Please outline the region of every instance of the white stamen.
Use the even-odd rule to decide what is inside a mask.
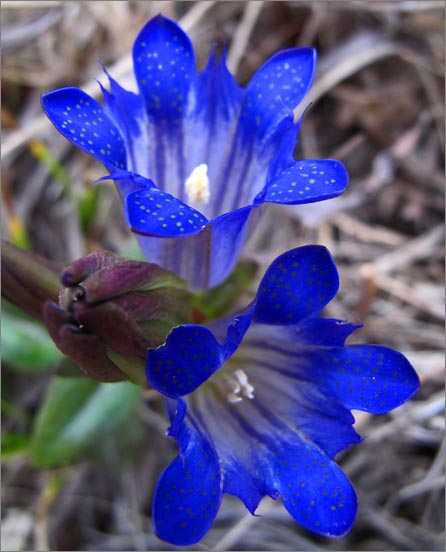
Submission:
[[[244,399],[234,393],[230,393],[227,398],[228,402],[233,403],[237,403],[242,401]]]
[[[254,387],[249,382],[246,373],[241,369],[236,369],[233,374],[237,380],[231,380],[229,384],[231,391],[227,398],[228,402],[233,403],[241,402],[244,398],[240,396],[240,392],[245,398],[252,399],[254,398]]]
[[[207,174],[208,167],[207,164],[200,164],[192,170],[190,175],[185,182],[185,189],[190,203],[208,204],[210,197],[209,180]]]
[[[231,388],[231,393],[229,394],[227,398],[228,402],[232,403],[236,403],[242,401],[243,399],[239,395],[239,394],[241,390],[240,384],[236,381],[231,379],[228,383],[230,390]]]

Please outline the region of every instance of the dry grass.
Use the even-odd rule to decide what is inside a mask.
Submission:
[[[366,440],[339,458],[359,493],[360,509],[357,523],[349,535],[336,541],[317,538],[295,526],[280,504],[265,500],[260,509],[263,518],[252,518],[238,501],[227,496],[213,529],[196,548],[204,550],[444,550],[444,234],[444,2],[423,0],[385,1],[196,2],[43,2],[2,2],[3,236],[9,236],[23,222],[35,251],[64,262],[99,247],[125,248],[127,237],[124,224],[108,224],[122,219],[112,187],[101,188],[100,208],[88,232],[81,232],[74,207],[76,199],[103,170],[98,164],[66,143],[41,114],[39,94],[62,85],[77,85],[96,95],[99,58],[123,84],[131,79],[130,49],[135,35],[144,22],[160,11],[180,21],[191,34],[202,66],[215,40],[228,44],[230,66],[244,84],[263,60],[279,49],[299,45],[315,45],[319,52],[318,75],[310,97],[313,104],[302,127],[298,154],[304,157],[333,157],[344,161],[352,177],[349,191],[341,198],[319,205],[267,209],[260,230],[246,252],[265,266],[280,253],[302,243],[320,243],[329,246],[341,270],[341,293],[329,309],[329,315],[366,323],[356,339],[395,347],[409,356],[420,376],[423,386],[415,399],[389,415],[377,417],[358,414],[356,425]],[[50,494],[47,484],[53,473],[34,471],[24,459],[6,462],[3,469],[3,524],[17,540],[2,550],[147,550],[172,549],[152,536],[149,505],[158,474],[174,453],[174,446],[164,438],[165,423],[157,413],[158,402],[150,395],[140,408],[138,421],[147,437],[134,443],[130,460],[115,442],[101,464],[87,461],[58,473],[62,482],[58,493]],[[33,416],[49,378],[22,378],[5,369],[4,376],[15,403]],[[64,187],[35,156],[38,142],[43,141],[64,167],[71,184]]]

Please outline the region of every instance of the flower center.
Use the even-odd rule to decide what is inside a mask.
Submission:
[[[190,175],[185,182],[185,190],[188,197],[189,203],[202,204],[208,204],[210,197],[209,181],[207,173],[208,168],[207,164],[200,164],[192,170]]]
[[[254,387],[249,383],[248,378],[246,374],[242,369],[238,368],[232,374],[234,377],[229,380],[228,384],[231,391],[227,397],[228,402],[232,403],[236,403],[242,401],[244,397],[250,399],[254,399]]]

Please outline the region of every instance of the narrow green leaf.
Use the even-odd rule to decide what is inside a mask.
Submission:
[[[64,193],[69,197],[73,197],[73,191],[71,181],[63,166],[42,141],[38,140],[32,140],[29,145],[32,154],[40,163],[46,167],[48,171],[58,182],[61,186]]]
[[[8,309],[2,311],[1,330],[1,337],[2,359],[4,363],[23,371],[30,372],[35,372],[50,369],[64,356],[57,348],[49,336],[44,326],[39,322],[24,318],[13,313]]]
[[[36,422],[31,449],[31,460],[38,467],[53,467],[72,462],[78,458],[90,447],[94,447],[95,441],[105,433],[111,431],[132,414],[135,405],[141,393],[141,388],[128,382],[102,384],[86,378],[56,378],[49,388],[43,405],[40,411]]]

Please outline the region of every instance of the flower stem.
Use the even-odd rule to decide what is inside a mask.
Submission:
[[[2,296],[34,317],[42,320],[42,309],[44,302],[49,301],[58,302],[58,297],[62,287],[60,280],[60,275],[62,267],[40,256],[16,247],[10,243],[2,240],[1,262]]]

